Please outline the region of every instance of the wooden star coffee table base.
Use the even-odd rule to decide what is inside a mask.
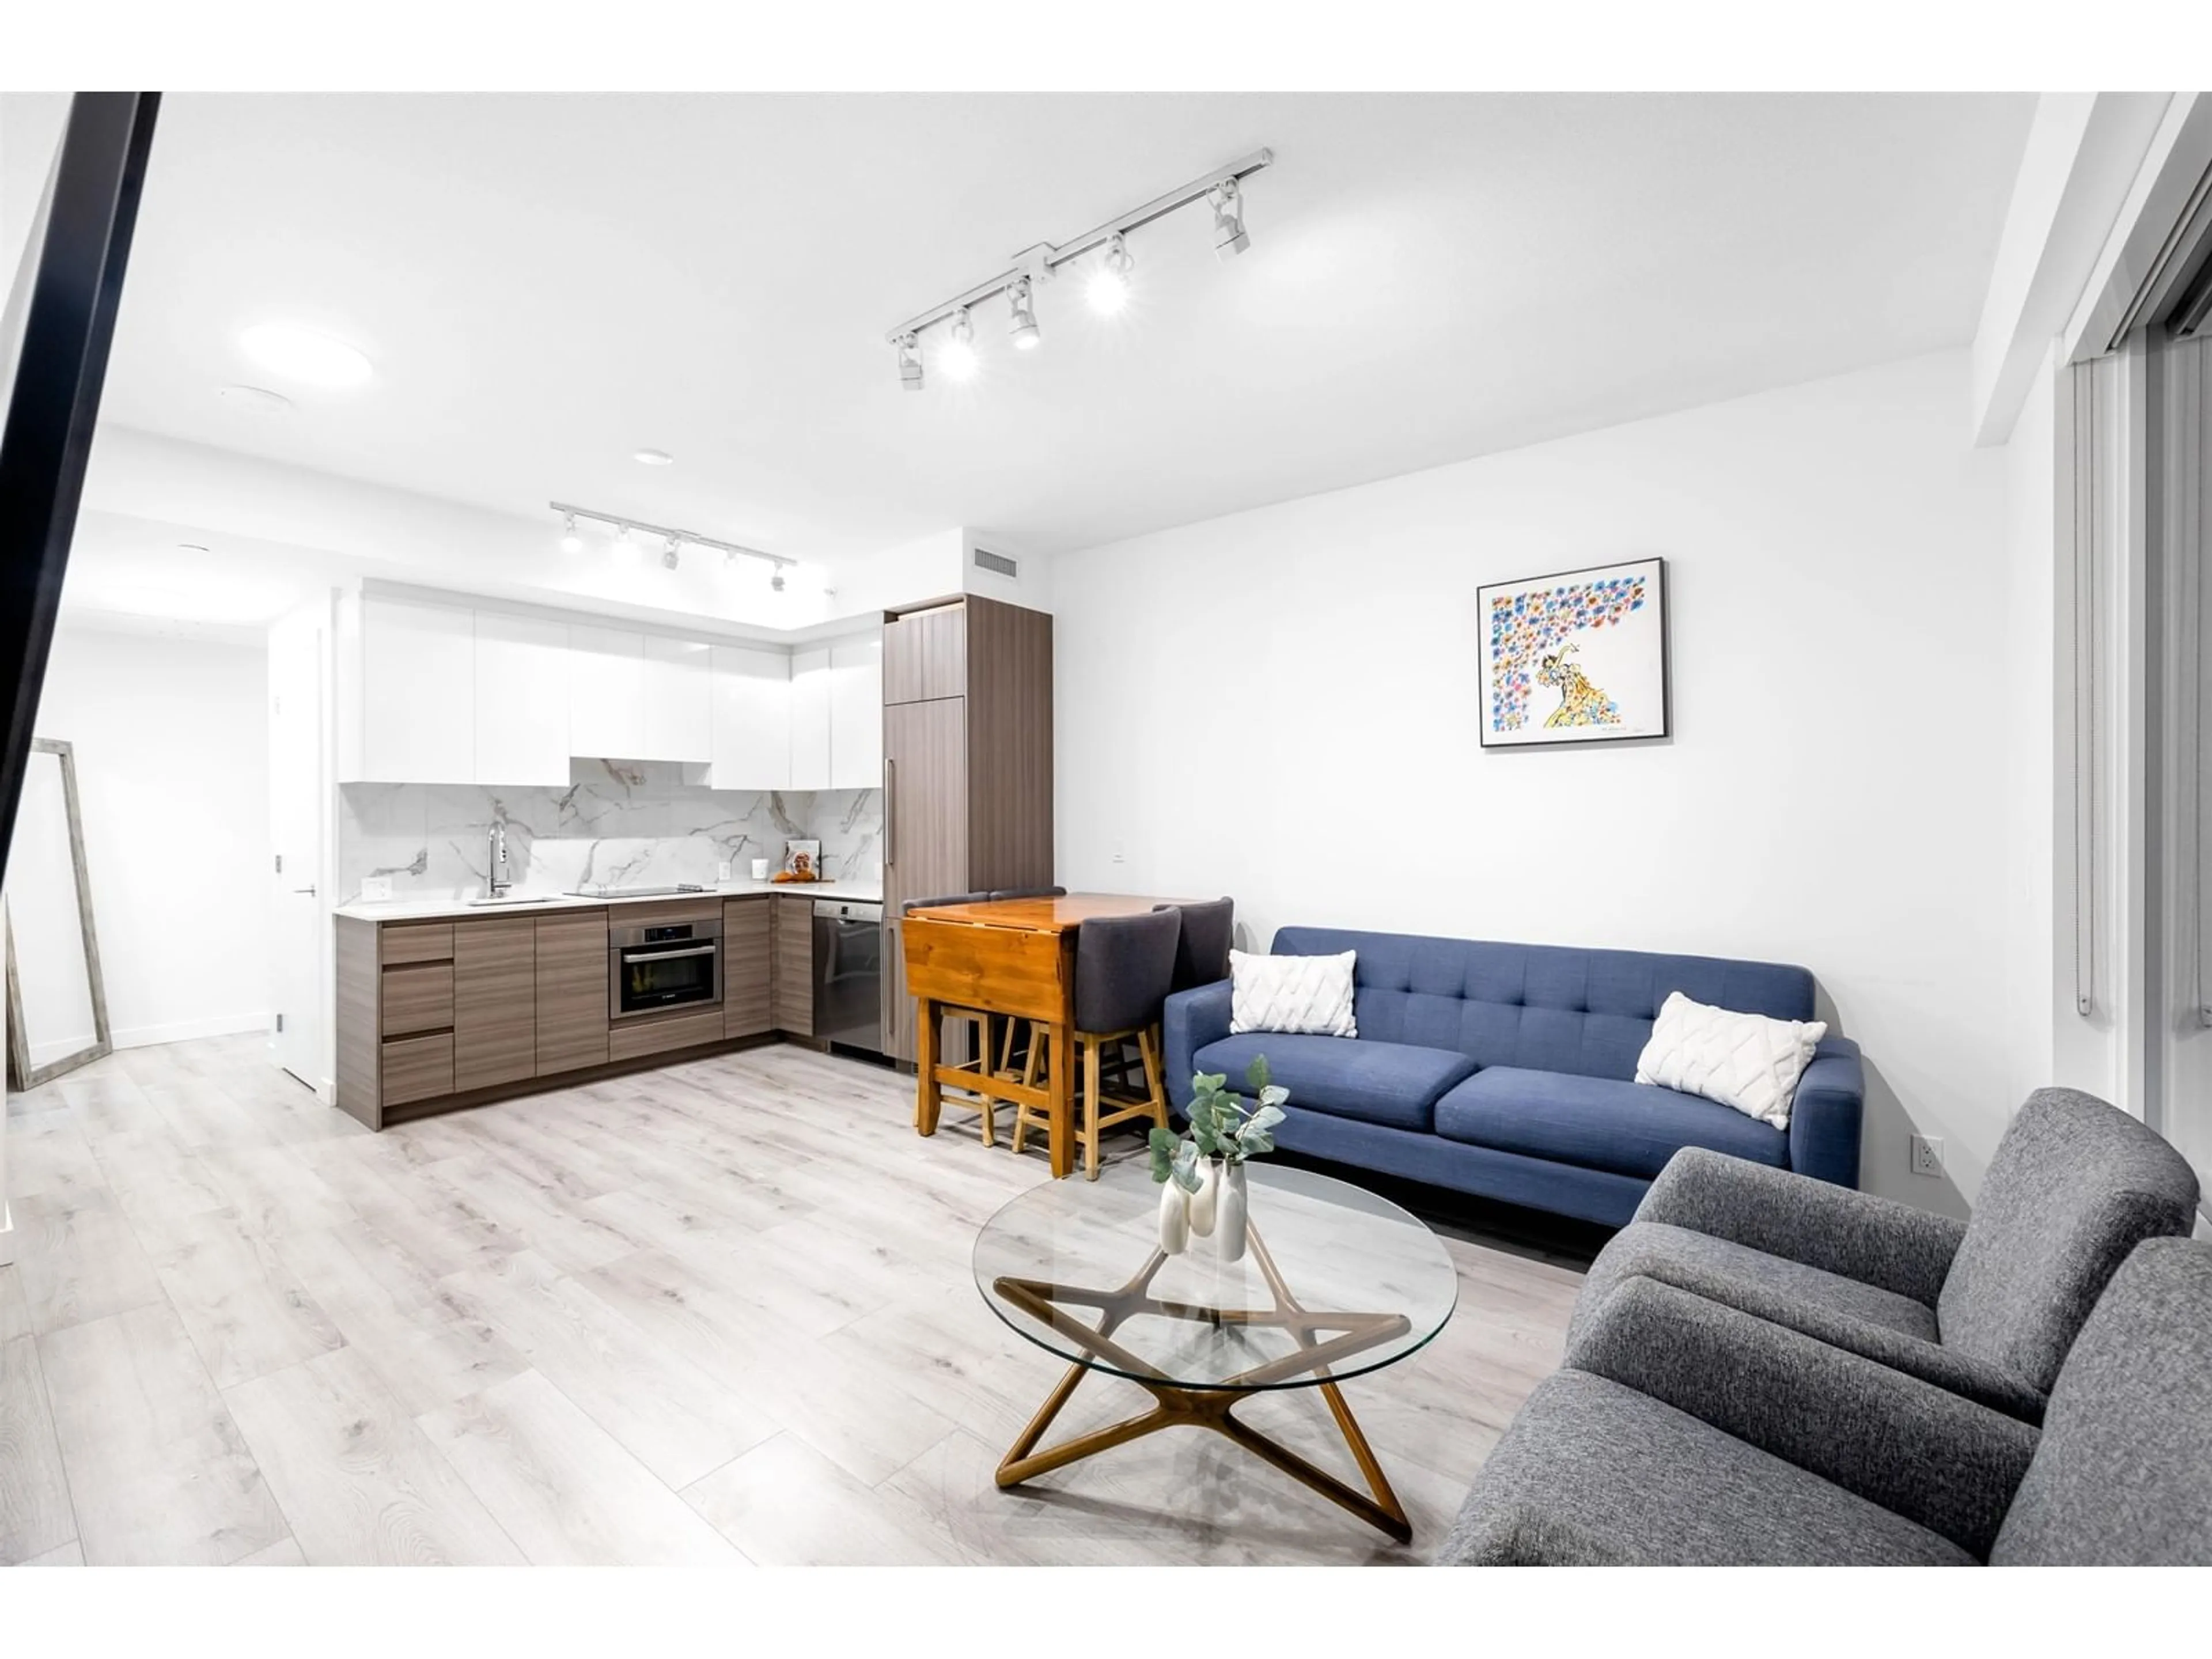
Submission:
[[[1219,1309],[1157,1297],[1151,1283],[1170,1258],[1157,1249],[1137,1275],[1116,1290],[1097,1290],[1001,1275],[992,1282],[997,1296],[1079,1346],[1101,1366],[1145,1388],[1156,1401],[1152,1410],[1039,1451],[1036,1448],[1093,1364],[1073,1364],[999,1465],[995,1480],[1002,1489],[1165,1429],[1185,1425],[1212,1430],[1401,1543],[1411,1542],[1412,1526],[1328,1368],[1409,1333],[1405,1315],[1306,1310],[1291,1292],[1255,1227],[1249,1231],[1248,1247],[1271,1292],[1274,1306],[1266,1310]],[[1192,1321],[1222,1328],[1276,1328],[1291,1333],[1298,1350],[1198,1389],[1181,1383],[1112,1340],[1117,1328],[1141,1315]],[[1234,1417],[1234,1408],[1251,1392],[1313,1376],[1369,1489],[1364,1493]],[[1066,1310],[1071,1307],[1096,1310],[1100,1320],[1095,1327]]]

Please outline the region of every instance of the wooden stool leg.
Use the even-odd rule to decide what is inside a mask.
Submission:
[[[1103,1112],[1100,1070],[1102,1039],[1094,1035],[1079,1034],[1084,1054],[1084,1097],[1082,1103],[1082,1143],[1085,1178],[1095,1182],[1099,1177],[1102,1132],[1099,1125]]]
[[[995,1097],[987,1091],[978,1091],[981,1099],[981,1133],[983,1145],[988,1147],[995,1147]],[[989,1076],[990,1036],[988,1015],[977,1021],[978,1043],[976,1062],[979,1077]]]
[[[1154,1122],[1162,1128],[1168,1128],[1168,1104],[1164,1085],[1164,1071],[1155,1028],[1147,1026],[1139,1031],[1139,1046],[1146,1077],[1146,1097],[1151,1104]]]
[[[917,1071],[917,1102],[915,1122],[918,1133],[925,1136],[933,1135],[938,1127],[943,1097],[937,1079],[939,1005],[930,999],[919,1000],[916,1036]]]
[[[1049,1103],[1049,1128],[1052,1175],[1055,1180],[1064,1178],[1073,1172],[1075,1132],[1072,1090],[1074,1070],[1074,1034],[1071,1024],[1065,1020],[1050,1023],[1047,1089]]]

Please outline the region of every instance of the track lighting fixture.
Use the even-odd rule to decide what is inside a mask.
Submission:
[[[1249,239],[1243,224],[1243,205],[1240,187],[1235,176],[1224,178],[1207,196],[1214,214],[1217,257],[1224,260],[1237,256],[1249,249]]]
[[[775,573],[776,585],[781,587],[782,571],[798,562],[784,556],[703,535],[678,527],[648,524],[595,511],[580,506],[556,501],[548,504],[551,511],[562,515],[563,532],[561,544],[565,551],[580,550],[583,543],[576,526],[580,519],[616,526],[616,553],[625,563],[641,557],[641,537],[651,536],[661,538],[660,563],[672,571],[679,568],[684,547],[722,551],[728,564],[742,556],[768,562]]]
[[[974,329],[969,312],[963,307],[956,313],[951,325],[949,340],[938,355],[938,366],[949,380],[957,382],[964,382],[973,378],[980,364],[973,344]]]
[[[772,591],[778,593],[784,592],[786,587],[786,579],[782,569],[780,565],[771,576],[770,586]]]
[[[1118,313],[1127,304],[1129,292],[1128,277],[1135,261],[1127,249],[1124,234],[1115,231],[1109,241],[1099,264],[1087,285],[1086,296],[1093,312],[1108,317]]]
[[[1033,349],[1041,341],[1041,335],[1034,313],[1031,279],[1025,276],[1017,279],[1007,289],[1010,308],[1010,337],[1014,348],[1024,350]]]
[[[1062,245],[1041,244],[1013,257],[1009,268],[956,297],[909,319],[885,336],[896,349],[902,386],[921,391],[925,378],[919,338],[939,323],[949,324],[950,340],[938,352],[938,366],[951,381],[966,380],[976,372],[970,308],[1003,293],[1009,302],[1009,337],[1017,349],[1032,350],[1042,340],[1035,304],[1036,288],[1050,281],[1060,268],[1095,251],[1103,251],[1086,289],[1090,304],[1101,315],[1112,315],[1125,308],[1134,261],[1126,235],[1185,207],[1204,200],[1212,208],[1216,252],[1224,260],[1242,253],[1250,247],[1244,221],[1243,180],[1273,164],[1273,152],[1264,148],[1129,211]]]

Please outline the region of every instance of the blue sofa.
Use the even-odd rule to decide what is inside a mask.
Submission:
[[[1279,1146],[1346,1164],[1613,1226],[1626,1225],[1651,1182],[1677,1150],[1695,1146],[1856,1188],[1864,1087],[1858,1048],[1847,1038],[1827,1036],[1802,1076],[1787,1132],[1710,1100],[1632,1080],[1659,1006],[1676,989],[1700,1002],[1796,1021],[1814,1018],[1814,981],[1803,968],[1752,962],[1286,926],[1273,942],[1275,955],[1355,953],[1356,1039],[1262,1032],[1231,1036],[1231,985],[1225,980],[1171,995],[1164,1018],[1170,1098],[1179,1109],[1188,1105],[1193,1073],[1227,1073],[1237,1087],[1253,1055],[1265,1052],[1275,1079],[1290,1090],[1289,1117],[1275,1131]]]

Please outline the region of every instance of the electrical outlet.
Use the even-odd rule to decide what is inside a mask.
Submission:
[[[392,895],[392,882],[389,877],[368,877],[363,878],[362,885],[362,900],[371,902],[389,901]]]
[[[1943,1143],[1941,1138],[1914,1134],[1909,1138],[1911,1173],[1923,1176],[1940,1177],[1943,1171]]]
[[[726,860],[718,863],[718,880],[726,883],[732,879],[733,863]]]

